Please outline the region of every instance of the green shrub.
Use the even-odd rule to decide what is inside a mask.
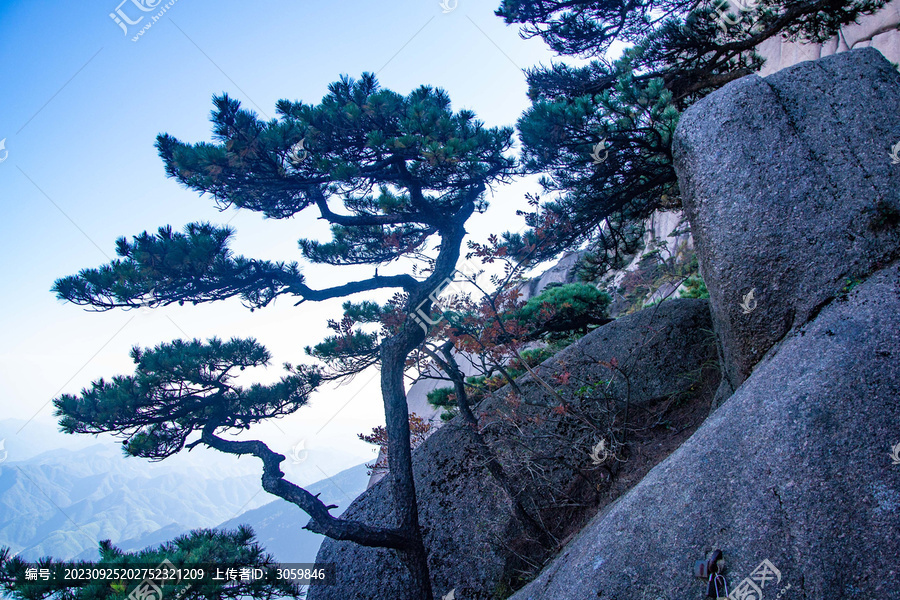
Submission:
[[[685,289],[680,291],[680,298],[690,298],[709,299],[709,293],[702,277],[698,274],[689,277],[684,281]]]
[[[459,411],[456,404],[456,399],[453,388],[446,387],[437,388],[427,393],[426,398],[429,404],[441,410],[440,416],[442,421],[448,421],[457,415]]]
[[[589,325],[602,324],[608,320],[608,310],[612,300],[609,294],[590,285],[582,283],[573,283],[546,288],[542,293],[526,302],[524,306],[514,313],[514,317],[537,328],[553,332],[573,331],[578,329],[586,330]]]
[[[427,393],[427,401],[433,406],[441,408],[453,407],[456,406],[456,401],[453,388],[447,387],[441,387],[433,390]]]

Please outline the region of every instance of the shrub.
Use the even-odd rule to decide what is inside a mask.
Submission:
[[[441,421],[448,421],[458,414],[457,401],[453,388],[446,387],[437,388],[427,393],[426,398],[429,404],[437,408],[442,409],[441,416]]]
[[[696,274],[689,277],[684,281],[685,289],[681,290],[679,294],[681,298],[691,298],[708,299],[710,296],[704,281],[700,275]]]
[[[581,282],[546,288],[542,293],[526,302],[513,316],[517,319],[549,332],[558,332],[578,330],[586,331],[589,325],[597,325],[608,321],[608,310],[612,300],[609,294],[590,285]]]

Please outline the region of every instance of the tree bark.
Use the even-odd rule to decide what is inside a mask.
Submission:
[[[400,550],[405,549],[409,543],[401,531],[370,526],[364,523],[337,518],[332,516],[329,511],[337,506],[328,506],[308,491],[284,479],[284,475],[279,464],[285,460],[284,456],[271,450],[267,445],[258,440],[236,441],[224,439],[214,434],[219,425],[218,419],[210,419],[203,428],[199,442],[222,452],[238,455],[252,455],[258,457],[263,463],[262,487],[266,491],[296,505],[307,513],[312,519],[305,529],[339,540],[349,540],[364,546],[392,548]]]
[[[412,467],[408,409],[403,380],[407,351],[402,334],[384,342],[382,348],[382,361],[381,384],[386,420],[386,429],[388,436],[388,463],[394,503],[399,529],[408,541],[408,548],[399,551],[401,558],[408,569],[411,577],[411,599],[434,600],[427,561],[427,555],[419,526],[417,498]]]
[[[419,525],[417,497],[412,466],[408,407],[403,380],[407,357],[425,337],[425,331],[412,319],[408,317],[400,331],[394,336],[383,341],[381,348],[381,387],[386,419],[386,430],[388,438],[388,463],[398,527],[408,541],[408,547],[398,552],[409,572],[411,579],[410,600],[434,600],[427,559],[427,553]],[[485,190],[483,185],[469,191],[469,197],[453,217],[438,225],[441,239],[440,249],[431,274],[427,279],[410,289],[406,309],[408,315],[421,308],[427,313],[431,308],[431,295],[442,287],[445,280],[454,274],[465,234],[464,224],[474,211],[474,200]]]

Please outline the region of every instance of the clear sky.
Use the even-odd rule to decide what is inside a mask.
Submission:
[[[157,133],[168,132],[189,143],[210,139],[211,96],[225,91],[265,117],[273,117],[275,101],[282,98],[317,102],[340,75],[375,71],[383,87],[405,94],[423,83],[447,89],[455,109],[470,108],[489,126],[512,125],[528,104],[522,70],[553,57],[540,40],[525,40],[493,14],[500,0],[415,0],[328,2],[297,0],[170,0],[0,1],[0,141],[0,196],[2,208],[0,315],[4,339],[0,351],[0,418],[35,419],[18,434],[26,438],[31,427],[53,422],[50,400],[61,393],[75,393],[97,378],[133,372],[128,350],[178,338],[257,337],[275,356],[271,368],[252,376],[268,381],[279,376],[282,362],[304,362],[303,348],[325,335],[324,320],[338,314],[340,302],[296,307],[289,297],[252,314],[237,301],[142,311],[91,312],[57,300],[49,291],[55,279],[111,260],[115,239],[170,224],[177,229],[192,221],[227,222],[238,230],[233,250],[259,259],[301,260],[296,240],[323,232],[311,215],[283,221],[266,220],[248,211],[219,212],[211,201],[168,180],[153,145]],[[340,453],[345,467],[372,457],[371,448],[354,436],[384,421],[377,380],[373,371],[338,389],[317,394],[311,405],[279,423],[251,431],[282,453],[304,439],[312,462],[331,449]],[[474,218],[468,227],[474,238],[523,225],[514,215],[533,183],[523,182],[495,190],[488,213]],[[311,286],[324,287],[366,273],[313,267],[303,269]],[[125,31],[109,16],[118,10],[130,21],[142,20]],[[136,41],[131,41],[144,26],[153,22]],[[150,20],[168,5],[158,21]]]

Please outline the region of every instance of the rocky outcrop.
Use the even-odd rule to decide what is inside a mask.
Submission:
[[[634,411],[649,411],[653,404],[677,399],[683,404],[702,403],[705,416],[719,376],[714,364],[715,347],[707,332],[711,326],[706,300],[678,300],[622,318],[597,329],[535,369],[539,376],[571,400],[576,410],[601,409],[600,401],[616,406],[628,399]],[[516,546],[522,532],[507,494],[486,470],[469,431],[457,418],[433,433],[414,454],[413,461],[422,524],[435,591],[442,596],[454,588],[457,600],[490,599],[517,558],[514,554],[531,551],[527,546]],[[517,380],[522,396],[510,397],[506,387],[477,407],[481,427],[489,442],[508,441],[494,447],[507,471],[521,481],[531,469],[548,471],[548,477],[532,480],[534,508],[561,539],[580,524],[570,506],[565,514],[559,511],[560,499],[583,503],[582,512],[599,503],[597,487],[607,481],[607,471],[592,465],[589,453],[598,438],[587,436],[553,408],[559,406],[543,386],[529,375]],[[406,574],[393,552],[325,539],[316,561],[337,565],[337,584],[311,588],[310,600],[406,598]],[[353,502],[343,516],[377,525],[393,525],[390,482],[381,481]],[[658,428],[664,433],[654,442],[674,450],[697,424],[687,428]],[[605,391],[581,395],[571,393],[583,386],[602,386]],[[502,427],[516,427],[516,436],[497,434]],[[538,443],[539,457],[529,449],[528,442]],[[599,366],[604,362],[618,365],[616,371]],[[630,384],[616,374],[627,372]],[[527,454],[529,463],[523,467],[522,456]]]
[[[577,268],[578,262],[583,256],[585,252],[566,252],[554,265],[535,277],[528,280],[519,288],[521,294],[520,299],[526,301],[533,297],[538,295],[551,284],[565,284],[577,282]]]
[[[515,600],[579,600],[584,598],[671,599],[703,596],[706,583],[693,577],[692,565],[715,549],[724,550],[729,588],[756,591],[739,597],[842,598],[896,597],[899,589],[900,467],[890,454],[900,440],[900,271],[897,208],[899,167],[888,158],[889,147],[900,138],[900,124],[891,108],[900,105],[900,77],[875,50],[859,50],[795,66],[763,80],[753,76],[734,82],[687,110],[676,133],[676,164],[725,362],[737,390],[686,442],[608,510],[595,517],[538,578],[513,596]],[[750,289],[756,289],[756,305],[749,312],[740,307]]]
[[[697,246],[701,272],[709,289],[715,326],[722,345],[725,380],[734,390],[748,377],[754,365],[779,340],[808,321],[829,299],[898,255],[900,232],[897,227],[900,170],[889,157],[892,145],[900,140],[900,121],[895,114],[900,102],[900,74],[875,50],[863,49],[797,65],[764,79],[754,75],[743,78],[706,97],[688,110],[680,120],[674,145],[675,163],[686,211]]]
[[[875,275],[852,291],[845,301],[834,302],[757,369],[746,383],[682,446],[604,514],[594,519],[538,578],[512,597],[516,600],[581,600],[588,598],[675,600],[704,597],[705,583],[693,577],[692,565],[715,549],[724,550],[729,588],[733,591],[766,559],[780,571],[779,581],[767,580],[763,598],[773,598],[790,584],[787,598],[812,599],[896,598],[900,585],[900,537],[900,466],[893,465],[888,451],[900,440],[900,367],[900,271],[895,267]]]

